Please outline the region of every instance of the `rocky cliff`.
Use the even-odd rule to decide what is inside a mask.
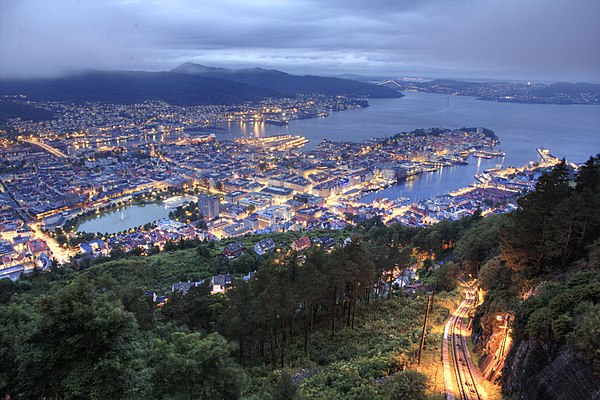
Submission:
[[[515,399],[540,400],[593,400],[600,399],[600,377],[594,371],[593,365],[579,357],[567,346],[556,348],[543,344],[533,338],[515,343],[508,355],[504,368],[502,381],[503,394]]]

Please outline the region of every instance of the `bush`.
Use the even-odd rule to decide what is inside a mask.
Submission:
[[[392,382],[393,388],[391,400],[427,400],[427,395],[426,393],[428,380],[424,374],[414,371],[405,371],[398,374],[396,379]]]

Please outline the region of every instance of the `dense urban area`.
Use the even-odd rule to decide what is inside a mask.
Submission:
[[[597,299],[599,156],[581,165],[569,164],[539,147],[539,159],[517,168],[499,166],[482,170],[467,187],[414,202],[407,198],[364,200],[369,193],[480,159],[499,160],[506,154],[497,147],[502,136],[484,127],[428,128],[357,142],[322,141],[306,151],[307,139],[300,135],[218,137],[224,124],[284,124],[296,118],[325,118],[332,112],[368,106],[367,101],[319,95],[269,100],[237,106],[174,106],[158,101],[127,105],[32,102],[21,96],[16,103],[48,112],[49,118],[9,119],[1,131],[1,257],[0,279],[0,364],[0,389],[16,398],[297,399],[495,399],[514,395],[541,399],[549,391],[574,399],[590,397],[600,389],[592,379],[578,385],[561,375],[564,368],[587,377],[595,375],[597,361]],[[126,227],[111,221],[94,230],[83,228],[108,216],[126,224],[140,206],[144,222]],[[558,344],[548,351],[548,340]]]
[[[600,400],[600,14],[600,0],[464,1],[173,0],[165,1],[0,0],[0,400]]]
[[[447,167],[466,164],[469,156],[489,158],[503,157],[502,151],[495,149],[499,138],[486,128],[430,129],[398,134],[389,138],[368,140],[360,143],[323,141],[310,151],[301,150],[308,140],[300,136],[243,137],[224,141],[205,130],[229,123],[253,124],[260,122],[280,123],[288,119],[326,117],[330,112],[365,106],[363,102],[317,95],[290,99],[266,100],[254,105],[178,107],[159,102],[130,105],[42,103],[35,106],[53,112],[58,118],[38,122],[12,119],[2,137],[3,231],[1,275],[15,278],[24,271],[70,261],[74,257],[108,255],[114,250],[147,254],[162,250],[167,243],[183,240],[212,240],[287,231],[336,230],[378,216],[387,224],[398,222],[411,226],[426,226],[445,219],[456,220],[476,212],[484,215],[515,210],[517,197],[531,190],[540,174],[558,161],[542,150],[543,160],[517,169],[492,168],[476,177],[478,183],[458,191],[413,203],[406,199],[378,199],[370,203],[361,202],[361,197],[367,193]],[[85,232],[78,229],[81,222],[130,205],[158,202],[171,209],[170,218],[152,220],[120,232],[104,231]]]

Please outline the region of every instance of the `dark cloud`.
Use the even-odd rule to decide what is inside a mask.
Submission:
[[[600,15],[600,1],[536,0],[410,0],[315,0],[293,1],[182,0],[178,1],[146,0],[0,0],[0,75],[7,76],[59,73],[71,68],[166,70],[187,61],[226,67],[244,67],[259,66],[299,73],[319,73],[323,74],[356,73],[390,75],[412,74],[438,76],[600,81],[600,25],[596,21]]]

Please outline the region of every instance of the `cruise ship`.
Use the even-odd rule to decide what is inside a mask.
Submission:
[[[548,149],[541,147],[536,149],[541,158],[543,162],[557,163],[561,160],[560,159],[550,154]]]

